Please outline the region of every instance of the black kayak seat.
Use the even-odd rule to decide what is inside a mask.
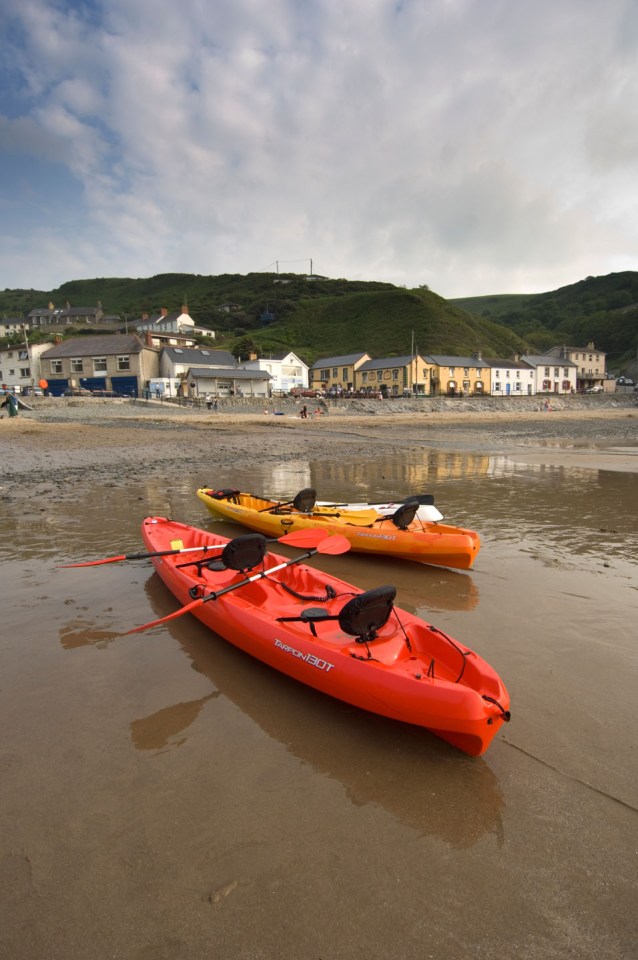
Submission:
[[[341,610],[338,617],[340,627],[346,633],[355,637],[357,643],[367,643],[375,639],[378,630],[384,626],[392,612],[394,600],[396,596],[396,588],[391,585],[384,585],[367,591],[351,599]]]
[[[243,573],[252,569],[262,562],[265,556],[267,547],[267,539],[261,534],[254,533],[240,536],[231,540],[224,548],[219,559],[220,567],[232,569]]]
[[[357,643],[368,643],[376,638],[378,630],[384,626],[391,614],[396,593],[396,588],[390,584],[369,590],[356,596],[345,604],[338,615],[332,615],[324,608],[319,607],[307,608],[298,616],[276,618],[280,622],[300,621],[310,624],[313,635],[317,635],[314,626],[316,622],[328,620],[338,620],[340,628],[347,634],[355,637]]]
[[[292,506],[296,511],[304,513],[310,513],[312,512],[316,502],[316,490],[312,488],[305,488],[296,495],[292,502]]]
[[[413,521],[419,507],[418,501],[414,500],[409,500],[401,505],[390,518],[396,527],[401,530],[407,530]]]

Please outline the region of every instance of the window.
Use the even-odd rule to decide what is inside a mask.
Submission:
[[[83,363],[82,358],[71,358],[71,371],[75,373],[79,373],[83,371]]]
[[[94,357],[93,360],[93,367],[95,373],[107,371],[107,362],[106,357]]]
[[[20,350],[18,354],[18,359],[21,360],[28,360],[28,353],[26,349],[22,350]]]
[[[545,367],[544,370],[544,375],[545,377],[549,377],[550,373],[550,369],[549,367]]]
[[[559,367],[555,367],[554,370],[554,376],[557,377],[559,376]]]
[[[344,367],[342,371],[342,378],[344,382],[348,382],[348,367]]]
[[[130,370],[130,356],[127,355],[117,356],[117,367],[118,371],[123,371]]]
[[[327,370],[321,370],[320,373],[320,378],[322,382],[327,382],[329,379],[329,371]]]
[[[498,369],[496,370],[495,371],[495,376],[497,379],[500,378],[500,370]]]
[[[449,375],[452,379],[454,377],[455,369],[454,367],[450,367],[449,370]]]
[[[394,380],[398,380],[399,378],[399,370],[397,369],[393,369],[392,373],[392,377]]]
[[[334,380],[338,379],[338,368],[336,367],[335,366],[332,370],[332,375]]]
[[[31,368],[28,367],[24,368],[20,368],[20,377],[25,378],[31,377],[30,376],[30,369]]]
[[[469,376],[469,368],[464,368],[464,376],[467,377]],[[477,371],[478,373],[478,370]]]
[[[51,370],[52,374],[62,374],[62,360],[51,360]]]

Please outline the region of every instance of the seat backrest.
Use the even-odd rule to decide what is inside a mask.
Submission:
[[[392,522],[401,530],[406,530],[413,521],[419,506],[418,501],[409,501],[399,506],[391,517]]]
[[[312,488],[305,488],[296,495],[292,503],[294,509],[300,512],[307,513],[311,513],[316,503],[316,490]]]
[[[396,587],[389,585],[374,588],[355,597],[345,604],[339,615],[339,625],[344,632],[356,637],[357,642],[366,643],[374,639],[378,631],[387,621],[393,608],[393,603],[396,596]]]
[[[240,536],[230,541],[225,547],[221,554],[221,560],[224,567],[243,572],[250,570],[262,562],[266,553],[267,539],[261,534],[254,533]]]

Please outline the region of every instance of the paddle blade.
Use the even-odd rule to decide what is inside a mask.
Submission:
[[[310,528],[290,533],[278,538],[279,543],[306,548],[315,548],[319,543],[328,538],[329,535],[327,530],[318,528]]]
[[[162,624],[177,618],[190,611],[203,603],[206,597],[200,597],[163,618],[158,619],[132,629],[119,636],[126,636],[140,632]]]
[[[126,555],[120,555],[120,556],[79,563],[68,564],[64,565],[58,565],[58,568],[64,568],[85,567],[104,564],[119,562],[123,561],[127,559]]]
[[[335,555],[347,552],[351,547],[350,541],[342,535],[336,534],[327,538],[319,543],[316,548],[317,552],[322,554]]]

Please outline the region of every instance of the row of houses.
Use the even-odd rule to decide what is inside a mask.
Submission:
[[[526,396],[582,392],[589,389],[613,389],[614,381],[605,377],[606,354],[589,343],[585,348],[557,346],[543,355],[522,355],[511,359],[417,354],[376,359],[365,352],[319,359],[310,368],[293,352],[239,361],[228,351],[195,346],[172,325],[193,323],[183,308],[180,317],[163,312],[155,318],[143,318],[138,334],[107,334],[28,345],[6,347],[0,350],[0,380],[20,390],[46,380],[50,394],[63,394],[67,389],[111,390],[123,395],[140,396],[149,389],[155,394],[194,396],[200,395],[267,397],[307,389],[326,396],[373,396],[387,398],[403,396]]]
[[[522,355],[511,359],[445,355],[414,355],[374,359],[364,352],[318,360],[310,369],[310,388],[330,396],[370,395],[388,398],[402,396],[531,396],[539,394],[569,394],[594,389],[604,390],[606,384],[613,390],[613,381],[607,380],[605,372],[606,354],[590,343],[585,347],[556,347],[542,355]]]
[[[21,394],[46,382],[46,391],[52,395],[62,395],[69,390],[112,391],[119,395],[137,397],[142,396],[199,397],[209,393],[219,397],[244,397],[266,398],[278,393],[283,394],[308,387],[308,367],[292,351],[267,358],[249,358],[244,362],[237,361],[229,351],[185,346],[158,346],[149,330],[143,338],[136,334],[108,334],[31,344],[26,343],[0,349],[0,383],[11,387]]]
[[[16,335],[26,336],[30,330],[43,330],[79,324],[114,328],[125,326],[128,333],[129,322],[118,317],[105,314],[99,300],[97,305],[92,307],[72,307],[67,303],[63,308],[56,308],[52,302],[46,308],[35,308],[28,313],[26,318],[8,318],[0,319],[0,338]],[[169,345],[195,345],[197,336],[208,339],[215,339],[215,331],[206,327],[198,326],[189,314],[187,305],[183,305],[180,311],[170,312],[166,307],[154,314],[143,313],[139,320],[130,322],[132,331],[141,334],[150,333],[156,346]],[[223,312],[228,305],[224,304],[217,309]]]

